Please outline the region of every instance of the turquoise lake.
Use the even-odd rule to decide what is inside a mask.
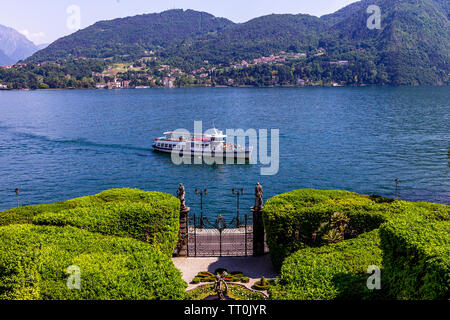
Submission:
[[[236,210],[236,201],[231,192],[232,188],[245,188],[246,192],[240,201],[241,214],[250,213],[255,185],[258,180],[263,185],[265,201],[273,195],[301,188],[342,189],[360,193],[394,197],[396,177],[400,179],[399,198],[407,200],[422,200],[450,204],[450,90],[446,87],[366,87],[362,88],[197,88],[176,89],[39,91],[0,91],[0,211],[16,206],[15,188],[20,188],[21,205],[47,203],[98,193],[109,188],[126,187],[175,193],[180,182],[186,186],[186,200],[192,212],[199,213],[200,199],[194,192],[195,188],[207,188],[209,192],[204,199],[205,216],[213,218],[220,214],[231,220]],[[278,175],[261,176],[260,169],[267,165],[174,165],[169,155],[152,152],[152,141],[166,131],[182,128],[193,130],[194,120],[201,120],[205,130],[215,125],[218,129],[280,129],[280,154]]]

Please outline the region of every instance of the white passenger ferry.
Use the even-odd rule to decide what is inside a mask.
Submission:
[[[204,157],[220,157],[221,155],[225,158],[250,159],[253,147],[245,147],[238,145],[228,144],[224,141],[227,136],[217,129],[213,129],[211,134],[197,134],[182,132],[165,132],[163,137],[155,138],[153,145],[153,149],[156,151],[168,153],[176,152],[181,156],[185,155]]]

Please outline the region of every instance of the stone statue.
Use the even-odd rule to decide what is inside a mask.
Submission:
[[[181,210],[182,210],[186,209],[185,198],[185,187],[180,182],[180,185],[177,191],[177,196],[180,200],[181,204]]]
[[[263,189],[260,183],[258,182],[255,189],[255,204],[254,208],[256,209],[264,207],[263,206]]]
[[[220,300],[226,300],[225,294],[226,295],[228,291],[228,286],[225,280],[225,278],[228,274],[225,272],[220,273],[222,274],[217,274],[216,277],[215,286],[214,284],[214,289],[218,296]]]

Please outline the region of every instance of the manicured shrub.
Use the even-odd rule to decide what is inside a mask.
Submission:
[[[215,275],[209,272],[205,271],[201,272],[199,272],[197,276],[200,277],[215,277]]]
[[[245,275],[241,272],[237,271],[233,272],[230,273],[230,274],[234,282],[237,282],[241,281],[241,280],[244,276]]]
[[[32,219],[36,216],[43,213],[50,212],[59,212],[63,210],[67,210],[76,207],[76,202],[71,202],[66,201],[64,202],[59,202],[51,204],[35,205],[21,207],[15,208],[0,212],[0,226],[4,226],[14,224],[22,224],[31,223]]]
[[[228,282],[240,282],[243,276],[244,276],[242,272],[238,271],[234,271],[232,272],[227,274],[226,278],[225,276],[225,281]],[[222,269],[223,272],[223,270],[227,271],[224,269]]]
[[[230,274],[228,275],[223,279],[227,282],[239,282],[241,278],[240,276],[236,277]]]
[[[423,214],[423,210],[419,211],[411,209],[404,215],[393,217],[387,223],[383,224],[380,230],[381,240],[381,247],[383,251],[384,279],[389,292],[389,297],[396,299],[432,300],[439,299],[448,300],[450,297],[450,208],[447,212],[447,216],[438,214],[432,215]]]
[[[343,299],[361,299],[374,297],[377,293],[371,292],[367,289],[366,284],[368,276],[366,272],[369,266],[374,265],[382,267],[381,250],[379,246],[379,238],[378,229],[355,238],[337,243],[316,248],[309,248],[298,251],[286,259],[281,270],[280,278],[276,285],[269,289],[271,298],[277,300],[320,300]]]
[[[179,200],[174,197],[168,197],[162,194],[158,194],[159,197],[152,197],[152,202],[132,202],[128,201],[100,203],[92,206],[80,207],[73,209],[61,211],[57,213],[42,213],[33,218],[32,223],[39,225],[72,226],[84,229],[93,232],[97,232],[106,235],[112,235],[126,237],[131,237],[142,241],[150,243],[168,255],[172,255],[174,249],[178,240],[179,222]]]
[[[170,195],[157,192],[148,192],[137,189],[132,189],[124,188],[122,189],[113,189],[102,192],[96,195],[82,197],[50,204],[44,204],[25,206],[0,212],[0,226],[12,224],[31,223],[31,220],[36,216],[43,213],[53,212],[54,213],[79,207],[88,207],[111,202],[121,202],[125,201],[130,202],[135,202],[154,203],[162,200],[166,200],[172,198]]]
[[[259,290],[263,291],[268,290],[270,285],[268,281],[264,278],[266,277],[262,277],[261,279],[254,284],[254,288],[257,290]]]
[[[217,277],[213,274],[209,272],[199,272],[195,278],[199,279],[199,281],[204,282],[215,282]],[[241,282],[241,281],[244,276],[241,272],[235,272],[230,273],[223,279],[227,282]],[[215,274],[219,274],[227,270],[221,268],[216,270],[218,272]]]
[[[298,190],[274,197],[267,202],[264,211],[264,219],[271,256],[274,266],[281,269],[280,279],[269,289],[272,299],[298,299],[302,300],[315,299],[382,299],[386,298],[405,299],[448,299],[450,277],[449,262],[449,226],[450,206],[423,202],[410,202],[387,199],[375,196],[367,196],[341,191]],[[370,291],[367,287],[367,267],[375,265],[381,268],[382,290]],[[337,225],[341,234],[335,236],[331,233],[322,238],[318,230],[327,222],[334,232]],[[325,240],[338,243],[328,245]]]
[[[268,200],[265,206],[263,216],[271,258],[276,269],[280,269],[285,258],[291,254],[303,248],[324,245],[320,237],[314,237],[323,223],[330,221],[332,216],[337,212],[341,213],[350,219],[345,237],[350,238],[377,228],[384,222],[392,210],[388,210],[393,200],[377,197],[372,197],[344,191],[327,191],[307,189],[302,189],[279,195]]]
[[[183,299],[186,286],[179,271],[175,268],[169,257],[147,244],[130,238],[106,236],[71,227],[35,226],[29,224],[0,227],[0,299],[37,300],[75,300],[158,299]],[[67,268],[73,265],[80,267],[81,290],[69,290],[66,284],[69,276],[66,272]]]
[[[214,282],[216,279],[215,275],[209,272],[205,272],[199,272],[194,279],[195,280],[199,282],[195,282],[193,283],[208,282]]]
[[[252,300],[267,300],[267,296],[262,293],[251,290],[242,285],[234,284],[230,284],[229,286],[229,290],[227,294],[231,299],[239,300],[243,300],[247,301]]]
[[[249,283],[250,280],[249,277],[243,276],[245,277],[241,277],[240,282],[245,283]]]
[[[220,274],[224,273],[222,272],[227,272],[228,274],[228,270],[223,268],[217,268],[214,272],[215,275]]]

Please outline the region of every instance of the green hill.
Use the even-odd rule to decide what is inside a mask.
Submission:
[[[444,2],[433,0],[366,0],[354,4],[322,19],[338,22],[328,30],[331,37],[347,43],[355,50],[360,49],[371,54],[376,65],[385,67],[385,71],[389,74],[390,82],[394,84],[405,85],[436,84],[442,84],[448,80],[450,47],[449,24],[446,10],[444,8]],[[366,23],[367,17],[366,9],[371,4],[377,4],[381,9],[382,17],[380,30],[373,30],[363,27]],[[334,49],[339,52],[342,48],[342,43]],[[349,50],[343,54],[352,55],[355,51]]]
[[[320,33],[325,29],[319,18],[307,15],[291,15],[287,14],[283,15],[272,15],[257,18],[245,23],[236,25],[230,28],[221,31],[216,35],[210,37],[204,41],[199,41],[193,45],[193,51],[203,55],[203,57],[217,63],[225,63],[236,60],[256,58],[274,53],[294,47],[297,49],[308,49],[312,47],[317,47]]]
[[[173,72],[160,73],[161,66],[167,65],[172,68],[179,68],[184,74],[176,79],[177,85],[202,85],[227,84],[231,78],[236,85],[296,85],[300,79],[311,85],[323,85],[335,83],[347,85],[443,85],[449,82],[450,35],[448,18],[449,6],[446,0],[364,0],[352,4],[334,13],[320,18],[308,15],[274,14],[257,18],[240,24],[202,12],[176,10],[100,22],[54,42],[25,61],[29,65],[18,73],[0,71],[0,79],[14,88],[27,87],[38,88],[43,81],[44,87],[92,87],[100,78],[92,79],[92,72],[98,73],[115,64],[141,65],[145,59],[146,64],[140,70],[132,70],[120,75],[121,79],[133,81],[135,85],[163,86],[163,77],[171,77]],[[272,55],[278,56],[280,52],[303,53],[306,58],[283,61],[234,71],[229,68],[243,60],[251,60]],[[381,28],[372,30],[367,27],[367,21],[370,15],[367,11],[368,5],[377,4],[382,13]],[[217,70],[208,75],[209,82],[198,78],[192,79],[192,71],[203,67],[208,70]],[[71,84],[63,78],[68,74],[74,77]],[[342,65],[335,65],[335,61],[347,61]],[[150,79],[143,82],[139,78]]]
[[[59,39],[27,60],[29,62],[36,63],[45,61],[77,57],[98,58],[105,58],[123,55],[123,59],[127,60],[148,55],[148,51],[166,47],[176,44],[195,39],[202,35],[215,32],[234,24],[230,20],[215,17],[207,13],[190,10],[170,10],[161,13],[147,14],[124,18],[98,22],[71,35]]]

